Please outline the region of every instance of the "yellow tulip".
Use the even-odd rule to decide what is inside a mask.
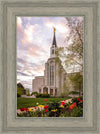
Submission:
[[[31,108],[29,108],[29,111],[32,112],[34,110]]]
[[[58,111],[56,110],[58,109],[54,110],[56,109],[50,111],[54,112]]]
[[[62,108],[64,108],[64,106],[62,105],[59,106]]]
[[[40,109],[41,108],[45,107],[43,105],[39,105]]]

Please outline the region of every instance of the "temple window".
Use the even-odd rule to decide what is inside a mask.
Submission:
[[[54,49],[52,49],[52,54],[54,54]]]
[[[54,66],[50,66],[50,85],[54,85]]]

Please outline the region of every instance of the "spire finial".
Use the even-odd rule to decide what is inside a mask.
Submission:
[[[55,34],[56,29],[57,28],[53,27],[54,31]]]
[[[56,48],[56,40],[55,33],[56,29],[57,28],[53,27],[54,34],[52,46],[53,44]]]

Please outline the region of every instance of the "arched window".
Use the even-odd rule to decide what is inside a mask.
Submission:
[[[54,66],[52,65],[50,65],[50,85],[54,85]]]
[[[50,61],[50,65],[54,63],[53,61]]]
[[[52,49],[52,54],[54,54],[54,49]]]

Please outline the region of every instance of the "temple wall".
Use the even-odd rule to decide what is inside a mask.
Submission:
[[[45,81],[44,76],[38,76],[37,78],[36,76],[34,80],[33,78],[32,85],[32,92],[36,92],[35,91],[39,92],[39,89],[41,89],[41,86],[45,84]]]

